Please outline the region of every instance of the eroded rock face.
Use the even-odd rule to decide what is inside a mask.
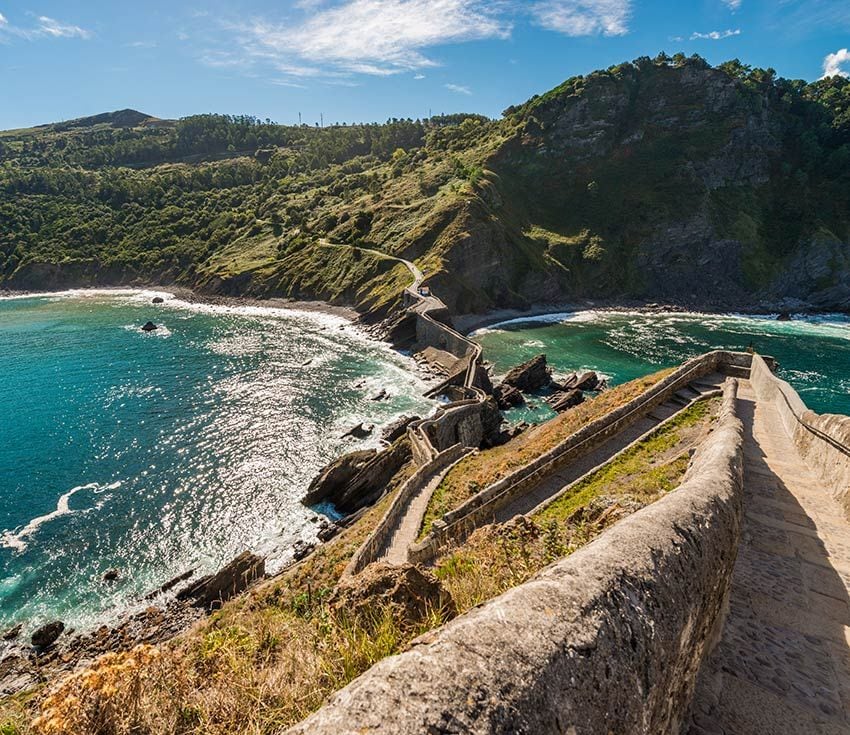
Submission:
[[[252,582],[265,576],[265,562],[263,558],[246,551],[236,557],[218,572],[204,577],[177,593],[176,598],[180,600],[189,600],[196,606],[209,608],[215,604],[226,601],[247,588]]]
[[[513,386],[502,383],[497,386],[493,392],[493,396],[501,410],[507,410],[513,407],[521,405],[525,402],[522,393]]]
[[[556,394],[550,402],[552,409],[558,412],[562,412],[581,404],[585,400],[582,391],[577,389],[572,389],[564,392]]]
[[[401,623],[415,625],[436,610],[443,610],[448,617],[457,613],[453,601],[436,576],[413,565],[407,564],[397,566],[384,562],[378,562],[369,566],[356,576],[343,580],[334,592],[329,604],[340,614],[350,615],[367,621],[374,620],[374,615],[386,607]]]
[[[528,361],[510,370],[502,382],[507,385],[523,391],[534,391],[548,386],[551,381],[551,370],[548,366],[545,354],[540,354]]]
[[[404,435],[408,427],[411,423],[420,419],[420,417],[403,415],[389,424],[382,430],[381,435],[382,440],[386,442],[391,443]]]
[[[317,503],[327,501],[335,504],[339,496],[356,476],[378,453],[375,449],[352,452],[342,456],[330,463],[311,483],[302,501],[306,505],[313,505]]]

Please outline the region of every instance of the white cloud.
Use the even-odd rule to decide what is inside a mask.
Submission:
[[[742,4],[742,0],[723,0],[724,4],[732,10],[733,12],[739,10]]]
[[[850,77],[850,71],[841,67],[850,63],[850,50],[845,48],[839,50],[834,53],[829,54],[825,57],[823,62],[824,78],[836,76]]]
[[[537,23],[546,29],[556,31],[571,36],[579,36],[603,34],[607,36],[625,35],[628,31],[628,22],[631,15],[631,0],[546,0],[534,3],[531,7],[532,15]]]
[[[706,33],[695,32],[691,35],[690,40],[720,40],[740,35],[743,32],[739,29],[732,30],[731,28],[724,31],[713,31]]]
[[[262,17],[234,22],[218,21],[228,36],[209,43],[215,50],[203,54],[200,60],[220,67],[222,53],[241,55],[246,65],[265,65],[271,67],[276,76],[342,78],[359,74],[385,76],[406,72],[420,72],[441,64],[433,49],[445,45],[487,40],[507,40],[517,22],[527,22],[571,36],[588,35],[620,35],[627,32],[633,0],[298,0],[291,4],[287,15],[272,19]]]
[[[92,33],[76,25],[65,24],[46,16],[40,16],[38,19],[39,25],[38,32],[56,38],[69,38],[76,37],[86,39],[91,37]]]
[[[426,75],[420,73],[415,75],[414,74],[414,79],[417,80],[421,80],[426,78]]]
[[[329,67],[341,72],[383,75],[435,66],[436,62],[425,54],[426,49],[441,44],[509,37],[511,22],[479,0],[348,0],[341,4],[318,10],[300,23],[277,24],[259,20],[249,24],[232,28],[240,35],[243,48],[248,54],[279,60],[291,67]]]
[[[451,83],[448,83],[444,85],[446,89],[461,94],[468,95],[472,95],[471,89],[467,86],[459,85]]]
[[[47,16],[37,16],[37,25],[30,27],[13,26],[4,15],[0,14],[0,39],[3,35],[16,37],[31,41],[46,38],[71,38],[90,39],[93,34],[89,31],[79,26],[61,22]]]

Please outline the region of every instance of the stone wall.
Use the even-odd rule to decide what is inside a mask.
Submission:
[[[434,459],[421,467],[404,483],[388,509],[375,528],[350,560],[344,572],[344,576],[351,576],[361,571],[368,565],[379,559],[388,548],[394,534],[408,508],[410,502],[434,477],[467,454],[469,449],[461,445],[455,445],[440,454]]]
[[[751,382],[759,401],[771,402],[778,410],[786,431],[793,439],[807,465],[819,475],[832,495],[844,508],[845,516],[850,520],[850,417],[830,414],[819,415],[808,408],[798,394],[790,385],[773,374],[761,356],[756,355],[753,360]]]
[[[587,547],[545,569],[541,574],[421,639],[406,652],[380,662],[333,697],[325,707],[287,732],[294,734],[339,735],[369,732],[431,732],[560,734],[625,733],[632,735],[677,735],[688,712],[697,673],[720,631],[740,535],[742,491],[742,426],[735,414],[735,381],[727,381],[721,413],[714,432],[696,454],[680,488],[612,527]]]
[[[751,358],[749,354],[714,351],[689,360],[669,375],[621,407],[590,423],[549,451],[478,493],[458,508],[444,515],[440,524],[425,538],[410,549],[410,560],[416,563],[428,563],[447,542],[464,538],[476,528],[490,520],[497,511],[521,497],[539,484],[543,479],[602,444],[616,434],[645,416],[679,390],[701,377],[723,368],[748,369]]]

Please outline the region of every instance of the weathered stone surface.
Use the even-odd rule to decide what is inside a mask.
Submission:
[[[578,389],[571,389],[565,392],[556,394],[549,403],[554,411],[561,412],[581,404],[585,400],[582,391]]]
[[[493,396],[501,410],[507,410],[513,407],[521,405],[525,402],[523,395],[518,389],[505,383],[501,383],[493,390]]]
[[[148,321],[141,327],[142,331],[149,332],[158,329],[158,326],[151,321]]]
[[[551,381],[551,369],[547,366],[546,354],[541,354],[522,364],[510,370],[502,382],[523,391],[534,391],[546,387]]]
[[[347,485],[377,454],[376,450],[371,449],[348,453],[330,463],[311,483],[302,501],[306,505],[313,505],[322,501],[334,502],[337,496]]]
[[[742,479],[741,424],[733,414],[734,392],[729,388],[716,429],[700,449],[684,484],[676,491],[618,523],[592,543],[532,579],[424,637],[403,654],[385,659],[331,698],[325,707],[287,732],[317,735],[369,732],[548,733],[628,733],[637,735],[678,734],[686,717],[698,668],[721,620],[740,534]]]
[[[356,439],[364,439],[371,435],[374,430],[374,425],[361,422],[342,435],[342,438],[352,437]]]
[[[60,621],[54,621],[41,626],[33,632],[30,639],[33,646],[38,649],[45,649],[52,645],[59,637],[65,629],[64,623]]]
[[[265,562],[263,558],[246,551],[236,557],[218,572],[204,577],[177,593],[177,600],[188,600],[198,607],[208,607],[215,603],[226,601],[247,588],[252,582],[265,576]]]

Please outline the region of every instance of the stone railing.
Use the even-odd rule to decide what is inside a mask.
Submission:
[[[751,358],[749,354],[724,351],[714,351],[689,360],[663,379],[627,403],[590,423],[541,456],[479,492],[456,509],[447,513],[434,524],[434,530],[410,549],[410,560],[415,563],[429,563],[447,542],[462,540],[474,530],[492,519],[495,513],[530,491],[546,478],[576,459],[591,451],[621,431],[645,416],[675,393],[701,377],[724,368],[731,368],[735,371],[748,370]]]
[[[418,469],[402,486],[386,512],[366,540],[354,554],[346,567],[343,576],[351,576],[361,571],[367,566],[382,557],[392,540],[393,535],[399,526],[408,509],[410,502],[434,477],[467,454],[471,449],[458,444],[440,453],[432,460]]]
[[[317,735],[369,732],[560,733],[628,733],[632,735],[678,735],[688,713],[698,670],[721,631],[740,534],[742,511],[742,426],[735,413],[735,379],[727,380],[721,412],[714,431],[698,450],[680,488],[611,527],[589,545],[553,565],[529,581],[454,620],[403,653],[381,661],[331,698],[327,705],[287,733]]]
[[[830,414],[819,415],[809,409],[794,389],[786,382],[775,376],[761,356],[757,355],[753,358],[750,380],[759,402],[769,402],[777,408],[787,434],[792,437],[803,459],[820,477],[834,498],[842,505],[846,517],[850,520],[850,417]]]

